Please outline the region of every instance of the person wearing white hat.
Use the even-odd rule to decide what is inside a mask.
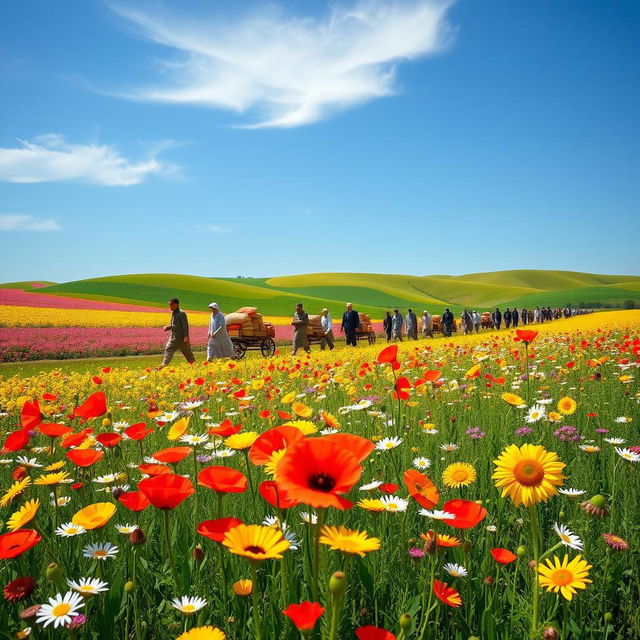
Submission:
[[[208,334],[207,357],[209,361],[219,358],[229,358],[233,357],[233,344],[226,330],[226,323],[224,315],[220,311],[217,303],[213,302],[208,305],[211,312]]]
[[[321,316],[321,324],[323,332],[323,336],[320,345],[322,350],[325,350],[327,344],[331,351],[334,347],[334,336],[332,328],[333,325],[331,316],[327,308],[323,308]]]

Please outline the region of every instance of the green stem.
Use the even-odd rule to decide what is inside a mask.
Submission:
[[[169,509],[163,509],[163,514],[164,532],[167,549],[168,557],[171,573],[175,588],[178,589],[178,584],[174,561],[173,552],[173,547],[171,541],[169,522]]]
[[[256,564],[252,562],[251,565],[253,585],[252,592],[253,617],[254,623],[254,629],[256,640],[262,640],[259,610],[259,601],[257,573],[257,568]]]
[[[312,595],[313,601],[318,601],[319,593],[319,580],[320,558],[320,532],[322,528],[324,519],[324,514],[325,510],[319,507],[317,515],[317,521],[314,532],[313,549],[312,574]]]
[[[529,508],[533,549],[535,566],[534,573],[532,603],[532,621],[530,633],[532,638],[537,637],[539,606],[539,578],[538,567],[540,559],[539,554],[539,529],[537,519],[537,514],[534,503]]]

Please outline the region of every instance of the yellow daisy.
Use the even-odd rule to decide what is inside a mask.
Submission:
[[[37,499],[26,501],[7,521],[7,526],[10,532],[22,528],[34,518],[40,506],[40,501]]]
[[[476,481],[477,476],[475,468],[471,464],[462,462],[457,462],[449,465],[443,472],[442,476],[444,484],[448,487],[453,488],[457,488],[468,485]]]
[[[557,593],[560,592],[565,599],[571,600],[577,589],[586,589],[587,583],[593,582],[588,577],[591,566],[579,554],[569,561],[569,556],[565,555],[561,563],[557,556],[545,559],[546,564],[539,564],[537,569],[539,574],[539,584],[548,591]]]
[[[239,450],[247,449],[251,447],[259,436],[259,434],[255,432],[246,432],[242,433],[237,433],[226,438],[225,442],[225,446],[232,449]]]
[[[39,476],[34,482],[35,485],[56,485],[65,480],[69,477],[69,472],[59,472],[57,473],[50,473]]]
[[[290,547],[290,543],[284,537],[281,530],[275,527],[259,525],[247,525],[241,524],[227,531],[223,540],[222,544],[228,548],[232,553],[246,557],[251,561],[262,561],[266,559],[282,559],[282,553]]]
[[[221,629],[206,625],[208,626],[195,627],[181,634],[176,640],[226,640],[226,634],[220,630]]]
[[[566,415],[570,415],[574,413],[576,409],[577,405],[576,401],[569,397],[565,396],[558,401],[558,409],[562,414]]]
[[[25,476],[22,480],[19,480],[13,483],[11,486],[0,499],[0,507],[3,507],[7,505],[16,497],[22,493],[31,482],[31,478],[29,476]]]
[[[380,512],[385,511],[385,505],[378,499],[361,499],[356,505],[368,511],[375,512]]]
[[[321,529],[319,542],[328,546],[333,550],[338,550],[348,554],[355,554],[364,557],[367,552],[374,551],[380,548],[380,540],[377,538],[369,538],[366,531],[351,530],[343,526],[337,527],[326,525]]]

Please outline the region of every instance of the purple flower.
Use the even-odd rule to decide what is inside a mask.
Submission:
[[[518,436],[525,436],[529,435],[533,433],[533,429],[529,427],[524,426],[515,430],[515,434]]]
[[[565,425],[555,430],[553,433],[554,436],[559,439],[566,442],[578,442],[581,438],[580,433],[576,427]]]
[[[604,434],[609,432],[609,430],[604,428],[599,428],[595,430],[595,432],[600,434]]]
[[[419,548],[410,548],[409,551],[409,555],[413,558],[419,559],[424,557],[425,555],[425,551]]]
[[[471,439],[481,439],[485,437],[486,433],[481,431],[479,427],[469,427],[471,428],[467,428],[466,433]]]

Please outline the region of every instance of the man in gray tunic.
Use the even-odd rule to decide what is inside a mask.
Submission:
[[[411,310],[413,309],[408,309],[408,312],[406,316],[406,326],[407,338],[410,339],[417,340],[417,318],[416,314]]]
[[[169,302],[169,307],[172,311],[171,324],[164,327],[164,331],[170,331],[171,335],[165,347],[164,358],[160,368],[168,365],[172,359],[176,351],[180,350],[191,365],[195,362],[195,358],[191,349],[189,334],[189,326],[186,313],[180,309],[178,298],[172,298]]]
[[[291,324],[294,328],[293,343],[292,355],[296,355],[297,350],[301,348],[310,354],[310,349],[307,332],[308,333],[309,318],[307,313],[303,309],[302,303],[297,303],[295,312]]]
[[[392,318],[392,337],[394,341],[398,340],[403,341],[402,334],[403,319],[398,309],[395,309]]]

